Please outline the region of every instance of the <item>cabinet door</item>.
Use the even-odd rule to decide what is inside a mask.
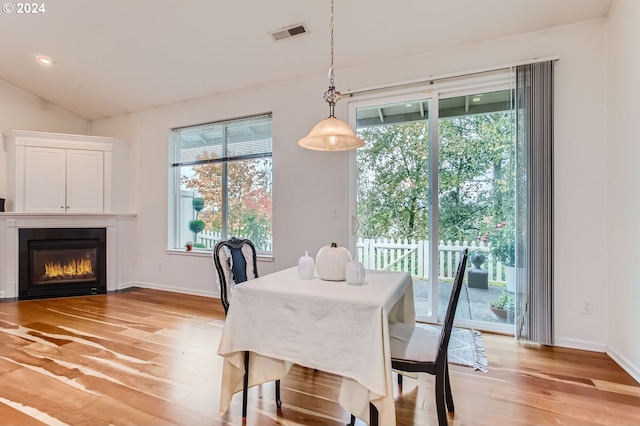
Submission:
[[[58,213],[65,212],[66,176],[66,150],[61,149],[38,147],[28,147],[25,152],[24,200],[25,204],[24,208],[26,212],[45,213]]]
[[[74,213],[96,213],[103,212],[104,206],[104,153],[100,151],[76,150],[67,150],[67,212]]]

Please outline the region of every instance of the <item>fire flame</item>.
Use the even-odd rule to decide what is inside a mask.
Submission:
[[[51,278],[59,277],[80,276],[89,275],[93,274],[91,261],[87,259],[82,259],[78,260],[73,260],[62,266],[58,261],[57,263],[49,262],[45,264],[45,274]]]

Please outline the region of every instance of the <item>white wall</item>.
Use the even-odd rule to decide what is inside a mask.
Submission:
[[[609,16],[607,37],[608,43],[608,125],[607,198],[608,254],[607,270],[609,278],[604,282],[609,288],[609,354],[640,382],[640,342],[638,330],[640,323],[640,250],[637,243],[640,238],[640,192],[637,185],[640,180],[640,144],[638,128],[640,89],[640,26],[640,3],[636,0],[617,0]]]
[[[0,133],[12,130],[22,130],[79,134],[87,134],[89,127],[88,122],[50,103],[32,95],[0,79]],[[6,175],[7,165],[6,148],[3,143],[0,152],[0,198],[6,198],[7,190],[7,180]]]
[[[559,345],[605,350],[608,327],[606,248],[606,194],[605,187],[606,153],[606,27],[604,19],[444,51],[402,58],[392,62],[366,65],[349,69],[336,69],[336,83],[339,89],[346,90],[498,65],[557,54],[561,59],[556,64],[555,154],[555,233],[554,260],[556,337]],[[321,97],[328,84],[325,73],[317,76],[200,99],[95,122],[91,126],[92,134],[117,137],[130,141],[134,155],[131,166],[137,190],[133,200],[138,216],[137,280],[147,285],[201,294],[217,294],[212,263],[208,257],[166,254],[167,236],[168,138],[169,128],[272,111],[274,146],[274,263],[260,266],[260,270],[278,270],[294,265],[306,249],[313,255],[321,246],[334,241],[342,245],[346,244],[347,223],[346,200],[347,155],[343,153],[322,153],[303,150],[296,143],[318,120],[327,117],[328,107]],[[346,120],[348,98],[337,104],[336,114]],[[593,303],[593,315],[581,314],[582,302],[587,299]],[[334,208],[339,213],[337,218],[331,218]]]

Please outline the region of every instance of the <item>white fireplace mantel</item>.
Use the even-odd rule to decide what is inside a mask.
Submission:
[[[133,274],[134,267],[133,262],[135,246],[135,214],[115,214],[107,213],[85,214],[62,213],[57,214],[21,213],[0,213],[0,299],[14,299],[18,297],[18,237],[19,229],[34,228],[107,228],[107,291],[115,291],[124,289],[132,286],[134,281]]]

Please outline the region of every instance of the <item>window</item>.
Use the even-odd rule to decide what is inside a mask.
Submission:
[[[211,250],[217,242],[233,237],[250,238],[260,253],[272,253],[272,114],[258,116],[175,129],[171,132],[174,149],[174,162],[171,167],[174,181],[174,248],[183,248],[187,242],[192,242],[194,249]]]

